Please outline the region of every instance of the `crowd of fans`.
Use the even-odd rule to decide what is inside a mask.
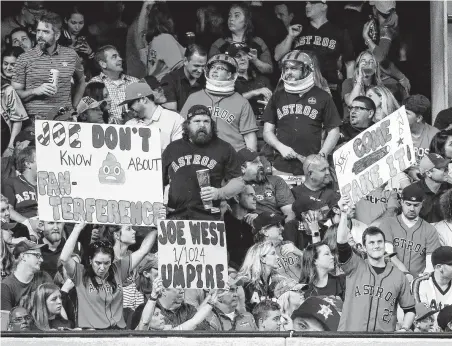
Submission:
[[[46,2],[26,1],[16,15],[2,19],[1,124],[1,278],[2,330],[27,331],[131,329],[136,330],[281,331],[352,331],[451,332],[452,324],[452,173],[449,169],[452,157],[452,109],[441,111],[431,127],[431,101],[421,94],[411,94],[410,77],[398,68],[404,45],[400,43],[397,8],[395,1],[344,2],[342,26],[328,21],[328,1],[308,1],[297,9],[292,2],[272,4],[274,12],[263,11],[261,2],[232,2],[226,19],[214,3],[205,3],[196,11],[196,31],[183,38],[175,36],[175,22],[166,3],[145,0],[130,27],[120,19],[125,2],[106,2],[102,20],[88,24],[79,4],[66,5],[67,13],[49,12]],[[216,290],[165,288],[158,273],[157,229],[124,225],[71,224],[38,219],[37,162],[35,147],[34,120],[39,119],[159,127],[161,135],[163,182],[167,194],[160,218],[183,220],[223,220],[226,228],[229,279],[226,288]],[[335,150],[404,105],[407,112],[417,163],[353,204],[339,193],[332,157]],[[195,171],[209,168],[210,186],[200,188]],[[128,31],[125,47],[116,46],[117,31]]]

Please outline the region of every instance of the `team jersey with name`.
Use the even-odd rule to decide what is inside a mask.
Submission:
[[[301,258],[293,253],[288,253],[285,257],[281,252],[282,246],[288,244],[293,243],[290,241],[282,241],[277,247],[276,245],[276,250],[278,257],[277,263],[279,268],[276,268],[277,273],[285,277],[292,278],[298,282],[300,280],[301,270]]]
[[[185,208],[192,208],[204,210],[200,194],[200,190],[196,170],[210,169],[210,186],[220,188],[223,180],[227,180],[242,176],[237,154],[232,146],[219,138],[215,138],[205,146],[199,146],[194,144],[189,141],[182,139],[177,140],[169,144],[162,155],[162,161],[164,185],[170,184],[168,202],[168,207],[178,210]],[[221,201],[213,201],[213,205],[218,208]]]
[[[452,279],[449,283],[445,290],[441,289],[434,277],[434,273],[430,273],[430,274],[415,278],[412,284],[412,289],[414,297],[417,303],[421,302],[426,303],[434,310],[438,311],[442,309],[448,305],[452,305]]]
[[[216,123],[219,137],[233,146],[236,152],[246,147],[246,144],[243,136],[249,133],[258,131],[255,115],[249,102],[242,96],[236,92],[231,95],[221,96],[209,93],[205,90],[201,90],[190,95],[184,105],[180,113],[183,118],[186,120],[188,111],[193,105],[203,105],[208,107],[212,114],[212,118]]]
[[[342,56],[342,61],[346,62],[354,60],[354,54],[353,45],[348,33],[348,32],[337,27],[335,25],[328,21],[318,28],[314,27],[310,24],[304,27],[301,33],[294,41],[292,47],[295,49],[314,52],[316,55],[320,64],[322,75],[331,83],[339,83],[337,62],[340,56]]]
[[[392,244],[397,257],[406,267],[411,274],[416,277],[423,272],[426,266],[426,256],[431,253],[440,246],[439,237],[437,232],[433,226],[421,218],[410,228],[403,222],[401,215],[385,218],[381,222],[379,228],[385,233],[385,241]]]
[[[378,274],[368,262],[351,251],[351,257],[344,263],[339,263],[346,276],[346,288],[344,306],[339,325],[338,331],[375,331],[392,332],[396,330],[397,316],[397,307],[399,303],[403,310],[414,308],[415,302],[410,290],[410,285],[407,279],[403,273],[391,263],[387,263],[383,272]]]
[[[417,137],[412,136],[413,141],[413,145],[416,157],[416,163],[419,164],[424,155],[428,155],[429,153],[430,144],[433,138],[439,130],[432,126],[428,124],[424,123],[421,134]]]
[[[276,136],[281,143],[290,147],[299,154],[306,156],[313,154],[317,154],[321,148],[321,142],[322,126],[327,131],[340,126],[342,122],[332,98],[328,93],[316,86],[314,86],[303,95],[288,93],[284,90],[277,91],[270,99],[264,111],[263,116],[264,121],[275,125],[276,131]],[[276,169],[287,173],[302,174],[302,165],[300,161],[296,160],[285,160],[276,150],[273,164]]]
[[[5,180],[2,189],[2,194],[8,199],[9,203],[14,209],[18,213],[27,218],[29,218],[37,216],[38,210],[38,203],[37,199],[36,186],[30,184],[22,175],[18,175],[20,176],[10,178]]]

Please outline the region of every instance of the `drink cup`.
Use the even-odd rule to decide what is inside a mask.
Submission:
[[[50,72],[49,83],[50,83],[55,86],[56,90],[58,86],[59,70],[55,69],[51,69]]]
[[[210,185],[210,170],[208,169],[204,169],[200,170],[196,171],[198,181],[200,188],[207,187],[211,186]],[[209,211],[213,206],[213,202],[211,201],[205,202],[207,201],[203,201],[204,208]]]

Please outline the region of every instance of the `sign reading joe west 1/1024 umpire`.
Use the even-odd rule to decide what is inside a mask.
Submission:
[[[404,106],[393,113],[367,129],[335,151],[333,157],[340,190],[342,196],[347,195],[351,197],[353,204],[401,172],[413,165],[416,161],[411,133]]]
[[[228,278],[226,235],[224,223],[219,221],[195,221],[173,220],[161,220],[158,226],[158,252],[159,274],[163,280],[163,287],[209,289],[220,289],[225,288]]]
[[[77,222],[84,220],[89,223],[147,225],[157,225],[158,212],[163,204],[160,133],[158,129],[123,125],[92,124],[37,120],[35,126],[38,181],[38,211],[40,219],[46,221]]]

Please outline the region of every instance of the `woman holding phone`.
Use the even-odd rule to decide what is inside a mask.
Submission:
[[[251,12],[248,6],[243,3],[238,4],[233,4],[230,9],[228,19],[229,36],[227,37],[216,40],[211,47],[209,53],[209,58],[217,54],[224,53],[228,50],[231,44],[237,43],[246,44],[249,48],[248,57],[252,66],[261,74],[271,74],[273,70],[272,60],[270,51],[265,43],[261,38],[254,36]]]

